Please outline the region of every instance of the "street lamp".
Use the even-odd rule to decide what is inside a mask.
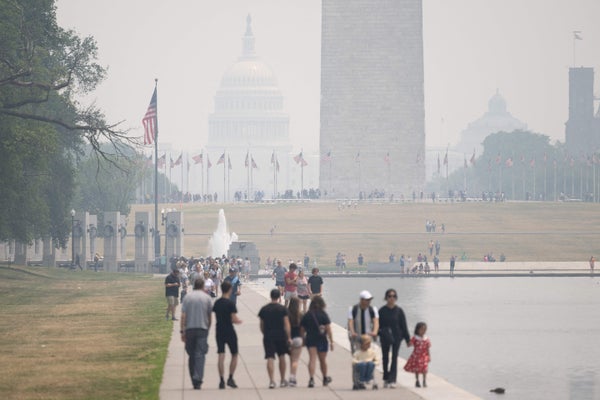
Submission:
[[[75,250],[74,231],[75,211],[73,208],[70,213],[71,215],[71,223],[72,221],[71,228],[71,242],[72,252],[71,267],[74,268],[75,264]]]

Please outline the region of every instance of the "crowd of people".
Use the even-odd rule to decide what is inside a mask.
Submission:
[[[308,354],[309,389],[315,387],[315,374],[318,361],[324,387],[332,382],[327,363],[327,353],[334,350],[331,322],[323,295],[324,282],[317,267],[311,269],[310,278],[305,271],[308,261],[306,254],[304,262],[300,267],[292,261],[286,269],[280,260],[274,260],[274,266],[271,276],[276,286],[270,291],[270,301],[258,312],[269,381],[268,388],[294,386],[298,384],[296,377],[301,353],[305,347]],[[212,314],[215,313],[219,377],[219,389],[237,388],[234,376],[237,364],[239,348],[234,324],[242,323],[237,314],[237,298],[241,293],[238,263],[225,259],[188,260],[178,259],[165,279],[167,306],[166,318],[176,320],[175,313],[181,288],[182,305],[180,323],[182,340],[189,358],[189,371],[194,389],[200,389],[203,383],[205,359],[208,351],[208,333],[212,323]],[[415,374],[417,387],[426,387],[427,366],[430,359],[429,351],[430,343],[426,335],[427,325],[419,321],[411,338],[403,311],[397,304],[397,291],[389,288],[384,295],[385,304],[379,309],[371,303],[373,297],[369,291],[363,290],[359,295],[359,302],[348,309],[348,333],[352,353],[353,389],[364,389],[369,385],[377,388],[374,378],[374,368],[380,361],[379,355],[371,347],[372,341],[380,341],[384,384],[384,388],[395,388],[397,379],[397,358],[401,340],[415,349],[403,369]],[[228,264],[228,276],[216,284],[210,271],[219,269]],[[227,380],[225,374],[225,350],[227,346],[231,354]],[[191,262],[196,273],[189,274],[186,270]],[[222,296],[215,301],[217,294],[214,286],[219,286]],[[279,386],[275,380],[276,361],[279,374]],[[289,360],[289,376],[286,376],[288,356]],[[187,287],[193,287],[193,291],[187,292]]]

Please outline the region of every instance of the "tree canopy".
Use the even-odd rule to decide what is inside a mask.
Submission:
[[[84,153],[84,146],[90,146],[96,159],[113,160],[120,152],[122,142],[131,142],[125,131],[119,130],[119,123],[108,123],[102,111],[93,105],[84,107],[76,101],[76,97],[93,91],[105,76],[106,70],[97,63],[97,47],[93,37],[81,37],[74,32],[59,27],[56,20],[55,0],[0,0],[0,106],[0,184],[2,188],[0,198],[0,240],[14,239],[23,242],[28,242],[37,237],[49,236],[59,243],[64,245],[70,229],[68,214],[71,207],[76,183],[76,162]],[[114,152],[106,150],[106,143],[113,144]]]

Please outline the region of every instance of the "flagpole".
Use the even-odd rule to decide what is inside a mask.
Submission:
[[[223,171],[223,203],[225,203],[226,199],[226,173],[227,163],[225,159],[225,150],[224,148],[223,157],[223,166],[224,170]]]
[[[204,189],[204,162],[203,151],[200,153],[202,154],[201,165],[201,202],[204,202],[205,199],[204,194],[205,194]]]
[[[156,103],[156,121],[154,147],[155,160],[154,177],[154,231],[155,263],[160,257],[160,236],[158,218],[158,114],[157,101]],[[155,79],[155,91],[157,91],[157,85],[158,79]]]
[[[184,167],[183,163],[182,154],[181,155],[181,180],[180,207],[180,211],[182,211],[182,207],[184,190],[184,184],[183,186],[184,180]]]

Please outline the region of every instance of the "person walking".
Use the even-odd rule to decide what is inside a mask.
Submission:
[[[232,265],[229,269],[229,275],[223,280],[230,282],[232,286],[232,291],[230,296],[230,300],[235,304],[237,304],[237,296],[241,295],[241,288],[242,284],[238,276],[238,268]]]
[[[327,386],[332,380],[328,373],[328,368],[326,360],[328,350],[333,351],[334,347],[331,326],[331,321],[328,315],[325,311],[326,306],[322,296],[318,296],[313,298],[310,304],[308,312],[302,317],[301,326],[302,333],[305,337],[305,341],[309,354],[309,358],[308,371],[310,376],[308,385],[309,389],[314,387],[314,375],[316,367],[316,360],[318,358],[323,379],[323,386]]]
[[[275,281],[276,286],[283,295],[285,288],[285,275],[287,271],[286,270],[283,266],[281,260],[278,259],[276,262],[276,265],[272,273],[272,277]]]
[[[595,257],[592,255],[589,261],[590,269],[592,274],[594,273],[595,261]]]
[[[309,293],[312,298],[316,296],[322,296],[323,286],[323,280],[319,273],[319,269],[315,267],[312,270],[312,274],[308,279],[308,283]]]
[[[430,351],[431,344],[429,338],[425,336],[427,329],[427,324],[424,322],[420,322],[416,324],[414,335],[410,341],[414,347],[413,353],[411,354],[404,367],[404,370],[415,373],[416,380],[415,385],[417,387],[421,387],[419,380],[419,374],[423,375],[423,387],[427,387],[426,378],[428,370],[428,364],[431,360]]]
[[[297,297],[297,284],[298,276],[296,272],[298,268],[295,263],[290,263],[288,270],[284,277],[285,281],[285,292],[284,299],[286,308],[291,297]]]
[[[186,296],[182,305],[180,327],[181,339],[185,344],[185,348],[189,358],[188,365],[190,375],[194,389],[199,390],[202,384],[204,374],[205,358],[208,351],[208,332],[210,328],[212,319],[212,301],[209,295],[204,292],[204,281],[198,278],[194,283],[193,291]]]
[[[383,372],[384,388],[395,388],[397,379],[397,361],[400,345],[403,339],[409,348],[411,345],[405,315],[402,309],[396,304],[397,300],[397,292],[393,289],[388,289],[385,293],[385,298],[386,304],[379,309],[379,335],[381,342],[381,346],[383,366]],[[391,364],[389,355],[391,349]]]
[[[296,374],[303,344],[303,338],[301,334],[301,320],[304,314],[300,309],[301,300],[297,297],[291,297],[288,307],[291,331],[291,337],[292,339],[290,353],[290,365],[289,386],[294,387],[297,385]]]
[[[308,281],[304,273],[304,269],[300,269],[298,273],[297,284],[297,295],[300,301],[302,308],[302,312],[306,314],[307,308],[307,302],[310,297],[310,293],[308,285]]]
[[[280,304],[280,300],[281,294],[279,289],[272,289],[270,293],[271,302],[261,308],[258,315],[260,319],[260,329],[263,335],[263,345],[267,362],[267,371],[270,379],[269,388],[272,389],[276,387],[274,376],[274,363],[275,355],[277,355],[279,360],[280,387],[286,387],[289,383],[285,380],[286,364],[285,355],[289,353],[289,348],[291,344],[291,329],[289,316],[287,308]]]
[[[226,281],[221,284],[222,297],[215,301],[212,309],[216,317],[216,338],[218,358],[218,369],[220,378],[219,389],[225,389],[224,371],[225,349],[226,344],[231,352],[231,359],[229,367],[229,376],[227,380],[227,387],[238,388],[233,377],[237,366],[238,358],[238,339],[233,324],[241,324],[242,322],[237,316],[237,311],[236,304],[231,301],[230,296],[232,292],[232,286],[230,282]]]
[[[366,334],[374,338],[377,336],[379,328],[379,316],[377,307],[371,305],[371,301],[373,297],[369,291],[364,290],[359,293],[359,303],[349,308],[348,319],[348,330],[352,355],[353,353],[360,348],[360,336]]]
[[[450,259],[450,276],[453,277],[454,277],[454,270],[455,266],[456,258],[453,254]]]
[[[166,317],[165,315],[166,320],[169,320],[169,313],[171,313],[171,318],[174,322],[177,320],[175,316],[176,309],[179,304],[179,290],[180,284],[179,271],[176,267],[172,269],[170,274],[166,277],[164,282],[165,286],[165,294],[167,302]]]

